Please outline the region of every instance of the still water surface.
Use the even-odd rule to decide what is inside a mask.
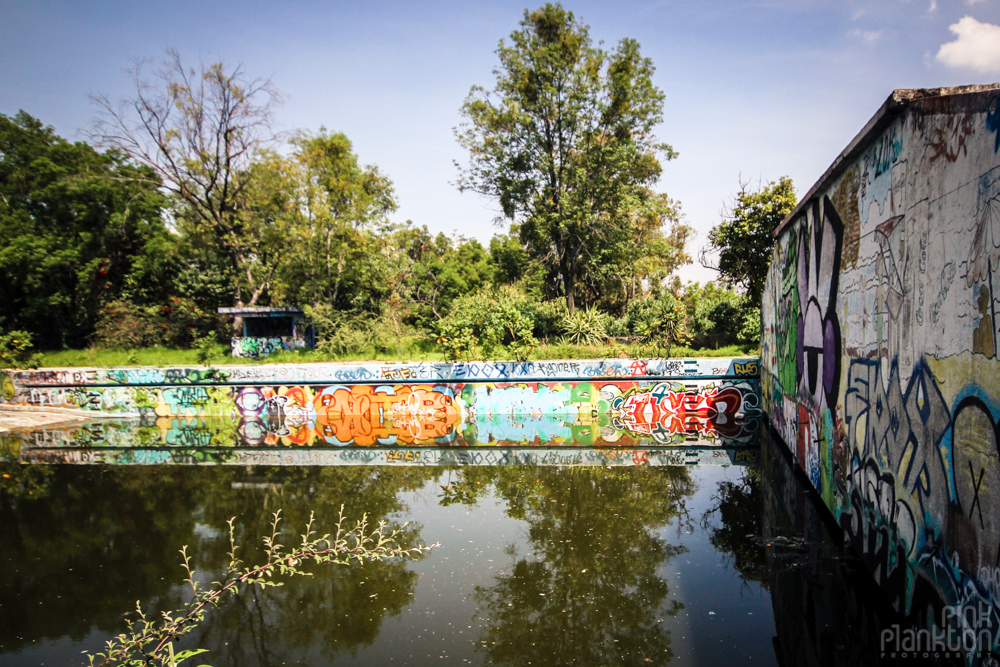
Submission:
[[[786,470],[775,487],[773,465],[756,467],[699,465],[651,467],[545,466],[468,467],[54,466],[4,463],[0,513],[0,666],[86,664],[81,652],[99,650],[104,640],[123,629],[123,617],[140,599],[148,611],[178,608],[186,596],[178,549],[186,544],[199,576],[210,581],[223,571],[229,551],[225,520],[236,516],[240,557],[254,563],[273,511],[281,509],[289,543],[314,510],[324,531],[333,529],[341,504],[350,521],[366,515],[402,528],[404,545],[441,544],[419,560],[350,566],[324,565],[284,586],[230,600],[180,645],[211,649],[189,664],[236,665],[770,665],[822,648],[801,616],[809,581],[840,585],[808,559],[818,551],[835,564],[841,556],[814,518],[804,535],[801,493]],[[823,662],[830,664],[849,642],[834,635]],[[807,609],[809,623],[824,625],[816,609]],[[833,609],[849,625],[851,610]]]

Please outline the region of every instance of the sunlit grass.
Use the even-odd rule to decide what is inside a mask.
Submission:
[[[41,367],[88,367],[226,365],[235,364],[293,364],[327,362],[404,361],[445,362],[443,354],[425,345],[411,345],[384,352],[368,351],[364,353],[336,355],[320,350],[280,351],[261,361],[231,357],[229,346],[212,345],[200,355],[198,349],[176,349],[160,347],[142,348],[131,350],[95,348],[41,352]],[[612,343],[594,346],[555,341],[542,344],[534,350],[531,359],[540,360],[631,358],[647,358],[654,355],[637,345]],[[696,349],[675,346],[671,351],[671,357],[752,357],[760,354],[756,345],[733,345],[714,349]],[[509,361],[514,360],[512,356],[496,354],[490,360]],[[461,361],[482,361],[482,355]]]

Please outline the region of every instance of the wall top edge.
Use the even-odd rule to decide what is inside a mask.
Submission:
[[[545,360],[521,362],[402,362],[324,363],[154,367],[90,368],[77,367],[6,371],[14,383],[22,386],[141,385],[233,384],[238,383],[264,384],[309,383],[314,384],[387,383],[410,382],[415,383],[541,381],[582,381],[608,379],[691,379],[744,377],[749,380],[759,378],[759,358],[741,357],[662,359]]]
[[[938,103],[946,98],[987,93],[1000,90],[1000,82],[988,84],[976,84],[928,89],[895,89],[861,130],[849,143],[791,211],[772,232],[772,237],[777,238],[802,211],[808,202],[831,181],[838,177],[843,170],[856,158],[874,137],[881,132],[897,117],[911,106],[918,107],[927,102]]]

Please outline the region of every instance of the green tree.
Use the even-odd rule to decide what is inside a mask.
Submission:
[[[632,301],[642,297],[647,290],[659,292],[676,269],[692,260],[685,250],[687,240],[694,234],[693,229],[681,220],[679,203],[662,194],[655,196],[652,205],[638,212],[629,225],[616,229],[614,237],[609,237],[592,252],[595,261],[588,264],[583,279],[589,301],[599,303],[606,311],[622,315]]]
[[[474,86],[461,111],[466,120],[456,131],[458,142],[469,151],[469,162],[460,172],[458,187],[498,199],[505,219],[518,224],[518,236],[531,255],[547,264],[560,279],[569,312],[575,311],[579,283],[605,260],[599,249],[635,232],[637,222],[662,213],[664,201],[651,190],[662,172],[658,154],[670,159],[676,155],[669,146],[657,142],[652,130],[662,118],[663,93],[652,84],[653,63],[640,55],[637,41],[625,38],[611,54],[593,45],[587,27],[559,4],[548,4],[534,11],[526,11],[520,29],[512,33],[509,41],[501,41],[497,52],[500,62],[493,91]]]
[[[160,216],[164,201],[156,175],[147,168],[134,165],[119,150],[100,154],[85,143],[68,143],[23,110],[13,117],[0,115],[0,286],[0,327],[30,331],[41,348],[83,344],[93,331],[102,304],[141,289],[148,298],[161,299],[168,280],[169,259],[174,243]]]
[[[793,209],[797,201],[793,181],[784,175],[776,183],[768,182],[751,191],[746,183],[741,183],[740,190],[729,209],[723,213],[723,221],[709,232],[709,248],[702,253],[702,265],[718,270],[727,285],[741,287],[747,299],[759,309],[774,244],[772,233],[777,226]],[[711,252],[718,253],[718,259],[714,262],[708,257]]]
[[[399,266],[388,238],[392,229],[387,215],[396,210],[397,202],[391,180],[374,165],[362,166],[349,139],[342,133],[329,133],[322,127],[318,134],[300,132],[290,141],[295,151],[285,163],[293,189],[288,206],[297,217],[290,232],[294,250],[282,270],[283,287],[289,299],[303,303],[328,304],[339,310],[379,312],[392,287]]]
[[[407,282],[410,297],[415,305],[414,319],[420,324],[428,325],[443,318],[449,311],[454,300],[488,285],[492,277],[492,270],[486,250],[477,240],[460,237],[454,240],[440,232],[432,241],[426,226],[415,234],[406,249],[413,262]]]
[[[698,283],[690,283],[685,286],[681,295],[687,315],[693,346],[698,347],[725,346],[737,343],[739,331],[736,325],[744,318],[744,297],[728,287],[718,285],[711,281],[702,286]]]

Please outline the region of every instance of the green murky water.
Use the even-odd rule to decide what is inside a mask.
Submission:
[[[0,499],[0,666],[86,664],[80,652],[99,650],[107,638],[123,629],[123,617],[140,599],[147,611],[177,608],[186,597],[178,549],[186,544],[200,578],[213,580],[227,563],[226,519],[237,517],[239,555],[253,563],[273,512],[281,508],[288,540],[294,539],[313,510],[323,530],[332,530],[342,504],[349,521],[366,515],[402,527],[405,545],[441,543],[420,560],[350,566],[326,565],[279,588],[252,592],[210,612],[207,622],[179,644],[211,649],[189,663],[248,667],[270,665],[630,665],[778,664],[812,651],[826,664],[847,655],[825,648],[803,621],[829,612],[849,633],[855,611],[834,601],[816,604],[803,591],[816,584],[839,587],[838,552],[815,517],[804,518],[801,492],[779,458],[765,465],[501,466],[132,466],[3,464]]]

